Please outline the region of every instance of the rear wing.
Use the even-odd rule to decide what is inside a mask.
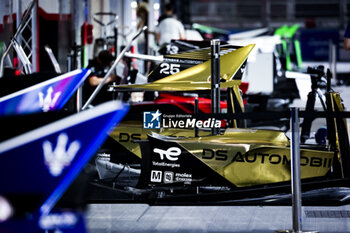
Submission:
[[[159,91],[194,91],[211,90],[210,71],[211,62],[210,57],[210,51],[208,47],[207,49],[182,53],[181,54],[167,55],[167,59],[173,59],[173,63],[162,62],[149,76],[150,78],[154,73],[167,76],[151,83],[143,84],[119,85],[112,86],[117,90],[134,91],[146,90]],[[241,83],[241,77],[236,78],[235,76],[246,60],[249,54],[255,46],[252,44],[241,48],[235,49],[231,49],[225,48],[221,50],[222,56],[220,56],[220,65],[221,87],[226,88],[237,86]],[[190,65],[190,68],[181,65],[192,60],[196,61],[200,64]]]
[[[74,93],[83,83],[90,73],[90,70],[86,69],[79,69],[59,76],[26,88],[22,90],[7,95],[0,98],[0,116],[6,115],[29,114],[27,113],[45,112],[49,111],[60,110]]]
[[[106,138],[109,130],[121,121],[129,108],[119,102],[111,101],[100,105],[92,109],[75,114],[6,140],[0,143],[0,195],[11,200],[11,197],[18,197],[27,203],[31,203],[39,214],[48,214],[75,178],[80,172]]]

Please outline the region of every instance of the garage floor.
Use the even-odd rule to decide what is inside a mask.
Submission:
[[[259,206],[154,206],[150,206],[142,204],[94,204],[89,206],[89,210],[87,216],[87,223],[89,232],[97,233],[136,232],[160,232],[164,233],[177,232],[191,232],[195,233],[202,232],[220,233],[227,232],[240,232],[245,233],[250,232],[265,233],[280,230],[292,229],[292,212],[291,207]],[[329,233],[350,232],[350,205],[338,207],[303,207],[303,218],[302,227],[303,231],[312,230],[322,233]]]

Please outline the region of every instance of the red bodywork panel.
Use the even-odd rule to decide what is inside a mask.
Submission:
[[[165,93],[161,93],[158,98],[157,97],[154,101],[155,104],[172,104],[178,107],[188,114],[193,114],[194,110],[195,97],[187,96],[179,96]],[[206,98],[200,98],[199,96],[198,101],[198,107],[200,112],[207,113],[211,113],[211,100]],[[220,104],[220,108],[223,109],[227,109],[227,104],[225,101],[221,101]]]

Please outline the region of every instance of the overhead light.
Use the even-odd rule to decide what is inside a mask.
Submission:
[[[131,4],[131,8],[137,8],[137,2],[136,1],[132,1]]]
[[[156,10],[159,10],[160,8],[160,4],[158,3],[154,3],[153,7],[155,11]]]

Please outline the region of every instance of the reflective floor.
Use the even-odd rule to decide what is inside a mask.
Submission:
[[[259,206],[156,206],[150,206],[142,204],[94,204],[89,206],[87,218],[87,223],[89,232],[97,233],[134,232],[162,232],[166,233],[173,232],[191,232],[195,233],[202,232],[220,233],[227,232],[243,232],[241,233],[254,232],[261,233],[274,232],[278,230],[288,230],[292,229],[292,212],[291,207]],[[350,232],[350,205],[338,207],[303,207],[302,220],[302,229],[305,231],[313,230],[322,233],[327,233]]]

